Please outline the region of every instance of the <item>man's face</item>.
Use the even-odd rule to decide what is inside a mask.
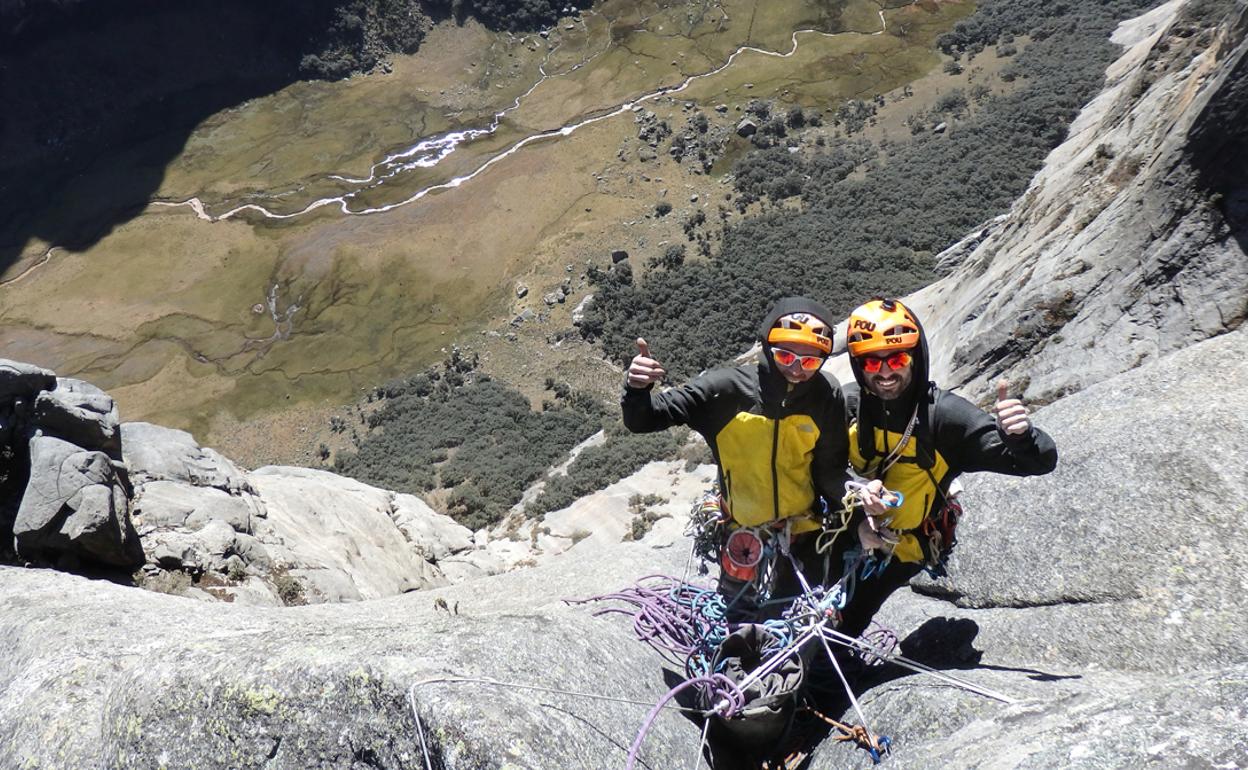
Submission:
[[[808,369],[803,367],[803,358],[814,357],[819,358],[821,363],[826,354],[819,348],[810,344],[794,342],[787,342],[782,344],[776,344],[772,346],[772,359],[777,369],[789,383],[795,384],[807,381],[814,377],[819,371],[819,367]],[[787,365],[781,363],[781,358],[788,358],[784,350],[796,355]],[[776,350],[782,351],[778,356]]]
[[[869,390],[882,400],[894,400],[906,393],[913,379],[913,360],[909,351],[892,351],[864,355],[861,359],[865,381]],[[902,361],[906,362],[899,368],[893,368]],[[871,359],[879,362],[878,367]],[[877,369],[873,373],[870,369]]]

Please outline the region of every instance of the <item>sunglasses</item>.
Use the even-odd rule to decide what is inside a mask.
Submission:
[[[793,365],[795,361],[800,361],[801,368],[806,371],[814,371],[818,369],[824,364],[825,357],[817,355],[800,355],[784,348],[776,347],[772,347],[772,356],[778,365],[786,367]]]
[[[904,351],[899,351],[885,357],[880,357],[866,356],[860,359],[864,371],[868,373],[877,373],[881,371],[884,364],[886,362],[891,370],[900,370],[910,365],[913,359],[911,355]]]

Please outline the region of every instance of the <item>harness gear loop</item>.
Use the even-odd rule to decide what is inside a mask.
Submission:
[[[924,519],[919,528],[926,539],[920,541],[925,557],[924,569],[933,577],[941,577],[948,574],[945,566],[949,556],[957,543],[956,530],[960,519],[964,513],[963,507],[957,499],[957,495],[960,490],[947,492],[928,470],[927,472],[943,503],[939,510],[929,513]],[[955,479],[950,485],[952,487],[958,483]]]

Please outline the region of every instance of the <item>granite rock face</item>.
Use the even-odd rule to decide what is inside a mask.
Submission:
[[[931,335],[935,379],[975,395],[987,395],[997,377],[1008,377],[1028,400],[1047,402],[1204,339],[1238,328],[1248,316],[1248,219],[1245,197],[1248,121],[1240,120],[1248,82],[1248,23],[1242,2],[1225,23],[1199,15],[1225,6],[1175,1],[1121,26],[1113,39],[1127,47],[1123,56],[1109,68],[1107,88],[1083,110],[1070,128],[1068,139],[1054,151],[1010,213],[944,278],[910,298]]]
[[[650,709],[679,680],[635,634],[627,616],[592,614],[603,605],[565,605],[562,600],[612,593],[651,573],[686,574],[689,543],[675,527],[636,543],[594,534],[527,569],[370,601],[279,609],[193,601],[45,571],[0,567],[0,722],[1,767],[111,766],[120,767],[425,768],[422,737],[433,768],[620,768]],[[967,477],[966,512],[948,579],[920,581],[890,598],[879,618],[902,636],[902,653],[930,667],[1013,699],[1005,704],[891,665],[869,670],[857,683],[863,713],[872,729],[893,737],[892,767],[1242,767],[1248,754],[1248,645],[1242,640],[1248,590],[1237,568],[1245,559],[1244,415],[1248,406],[1248,365],[1228,373],[1193,373],[1198,360],[1246,360],[1248,332],[1241,330],[1199,344],[1036,411],[1035,421],[1053,434],[1064,455],[1055,474],[1026,480],[987,474]],[[680,767],[695,764],[701,730],[677,712],[662,712],[641,743],[639,766]],[[867,767],[867,756],[850,746],[825,740],[810,758],[811,770]],[[1193,409],[1191,394],[1217,388],[1217,402]],[[250,479],[263,494],[279,471],[267,468]],[[584,526],[571,508],[552,527]],[[835,718],[858,721],[847,702]],[[301,482],[329,483],[310,470]]]
[[[111,397],[83,381],[57,378],[53,372],[28,364],[0,358],[0,555],[57,564],[69,568],[128,570],[143,564],[142,546],[130,520],[130,484],[120,453],[118,413]]]
[[[55,388],[39,393],[34,402],[34,421],[45,434],[57,436],[81,447],[103,452],[116,461],[121,459],[121,444],[119,412],[112,398],[102,390],[84,381],[66,378],[57,378]]]
[[[142,567],[137,579],[145,585],[181,591],[199,598],[262,604],[334,602],[377,598],[446,583],[438,563],[475,547],[472,533],[415,497],[376,489],[324,471],[271,467],[248,473],[215,451],[199,445],[189,433],[146,423],[120,423],[114,399],[88,383],[58,377],[40,367],[0,360],[0,441],[8,458],[0,469],[0,554],[75,571],[106,571],[125,577]]]

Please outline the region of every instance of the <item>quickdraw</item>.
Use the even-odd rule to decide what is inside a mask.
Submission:
[[[693,553],[700,559],[699,570],[702,575],[708,573],[707,563],[719,561],[721,545],[724,541],[724,535],[729,519],[724,511],[722,500],[717,490],[713,488],[704,493],[693,505],[685,532],[693,541]]]

